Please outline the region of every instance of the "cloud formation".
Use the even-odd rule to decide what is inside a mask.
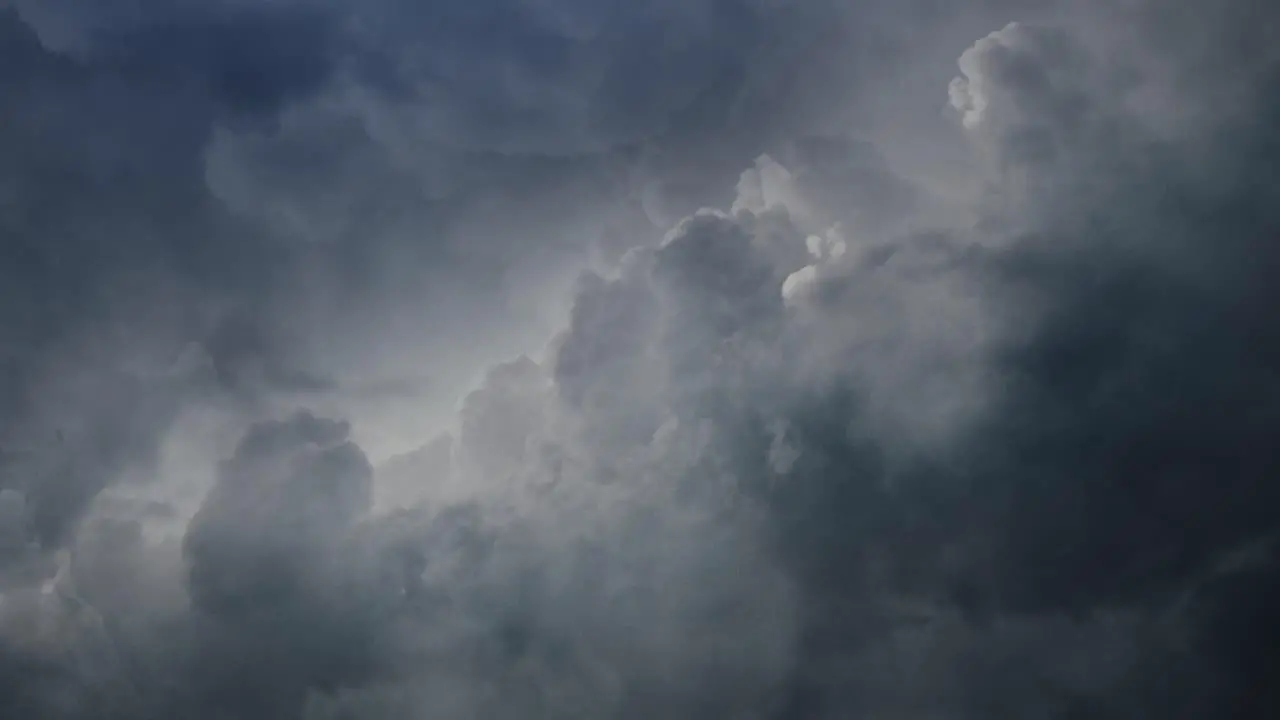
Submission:
[[[949,38],[910,8],[756,2],[502,2],[490,4],[224,0],[214,3],[6,3],[0,11],[0,149],[0,400],[0,715],[32,718],[381,720],[385,718],[1115,718],[1274,717],[1277,574],[1276,330],[1277,136],[1275,10],[1246,0],[1166,14],[1146,1],[1115,8],[993,1],[955,12],[981,29],[937,68],[925,40]],[[946,198],[857,102],[908,112],[914,74],[944,77],[926,98],[952,125],[927,141],[956,144],[966,187]],[[481,364],[487,368],[447,421],[398,429],[420,447],[386,461],[372,428],[399,426],[419,394],[362,392],[408,369],[450,389]]]

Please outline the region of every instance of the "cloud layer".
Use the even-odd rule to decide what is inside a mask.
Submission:
[[[977,2],[930,19],[931,3],[605,2],[510,0],[485,5],[318,0],[134,3],[129,11],[73,1],[0,3],[0,546],[0,715],[25,718],[378,720],[394,718],[1124,718],[1275,717],[1280,456],[1270,435],[1280,417],[1274,240],[1280,227],[1276,11],[1247,0],[1169,11],[1152,3]]]

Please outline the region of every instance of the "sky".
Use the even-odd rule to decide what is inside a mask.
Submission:
[[[36,720],[703,720],[1159,720],[1280,717],[1280,445],[1280,331],[1271,315],[1280,302],[1280,8],[1259,0],[87,0],[0,0],[0,716]]]

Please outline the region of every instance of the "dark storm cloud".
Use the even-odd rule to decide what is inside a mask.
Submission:
[[[325,70],[265,67],[283,27],[274,19],[251,13],[220,18],[213,30],[193,38],[187,25],[148,26],[125,38],[108,32],[84,58],[46,51],[34,31],[11,9],[0,13],[3,30],[5,121],[0,142],[5,147],[3,233],[4,380],[3,443],[5,449],[39,459],[22,467],[5,464],[5,483],[26,492],[36,532],[44,544],[59,544],[66,527],[113,476],[149,461],[158,434],[175,412],[185,383],[169,367],[186,341],[204,339],[210,309],[234,296],[241,305],[261,306],[282,259],[259,241],[260,233],[230,217],[204,189],[202,149],[220,118],[260,116],[293,95],[310,91]],[[306,24],[288,27],[293,43],[311,44]],[[180,51],[194,54],[175,61],[169,54]]]
[[[840,648],[825,661],[839,666],[882,645],[862,608],[842,618],[820,603],[855,604],[904,593],[972,619],[1070,616],[1087,629],[1116,607],[1164,617],[1151,637],[1138,625],[1120,625],[1147,659],[1117,675],[1054,679],[1047,638],[1012,652],[1048,674],[1040,691],[1019,690],[1015,673],[965,679],[971,688],[992,681],[990,701],[952,699],[952,712],[1022,716],[1032,707],[1059,717],[1170,711],[1165,702],[1204,712],[1206,696],[1162,699],[1150,687],[1209,659],[1191,689],[1233,704],[1241,717],[1262,717],[1274,709],[1257,678],[1275,661],[1225,625],[1231,602],[1256,632],[1270,632],[1259,611],[1270,571],[1258,568],[1175,610],[1176,599],[1211,575],[1219,557],[1276,531],[1275,456],[1267,437],[1276,412],[1271,364],[1276,340],[1267,317],[1278,299],[1271,290],[1274,181],[1268,173],[1275,142],[1262,121],[1274,103],[1264,92],[1169,137],[1125,104],[1124,89],[1104,82],[1112,57],[1097,57],[1065,31],[1014,25],[994,34],[964,56],[952,96],[981,152],[990,157],[995,201],[985,212],[1001,221],[984,235],[958,234],[918,244],[945,248],[942,265],[883,262],[913,249],[904,239],[889,257],[876,248],[842,249],[830,270],[801,274],[799,284],[817,283],[822,310],[815,328],[863,335],[895,300],[892,283],[867,296],[855,291],[887,274],[905,274],[908,297],[917,304],[951,275],[973,274],[995,325],[990,341],[978,344],[987,400],[933,460],[928,454],[893,457],[900,424],[864,420],[890,385],[877,363],[909,361],[878,344],[844,344],[840,356],[856,368],[819,396],[786,390],[800,365],[777,361],[796,343],[811,343],[794,356],[802,363],[828,339],[779,333],[777,296],[756,294],[769,286],[748,229],[710,214],[690,220],[659,254],[655,267],[660,353],[678,414],[691,385],[694,413],[714,422],[710,440],[737,483],[773,486],[766,500],[787,562],[813,602],[819,644]],[[568,348],[634,345],[635,322],[624,322],[615,343],[573,337]],[[893,709],[864,698],[831,699],[830,714]],[[906,363],[907,380],[919,384],[945,369]],[[927,309],[944,318],[965,296],[952,291]],[[911,336],[911,312],[889,330],[894,337]],[[857,674],[827,681],[826,692],[857,681]],[[1195,638],[1182,656],[1176,635],[1188,632]],[[932,679],[917,676],[915,691],[925,695]],[[1205,175],[1205,157],[1220,174]]]
[[[1010,510],[1043,527],[1046,516],[1066,526],[1044,536],[1060,555],[1025,560],[1036,567],[1053,567],[1044,595],[1064,603],[1074,591],[1093,599],[1207,562],[1203,555],[1268,531],[1274,498],[1267,477],[1276,459],[1264,439],[1274,412],[1269,365],[1277,340],[1263,318],[1276,299],[1268,280],[1276,261],[1267,241],[1277,222],[1268,200],[1276,190],[1267,172],[1275,141],[1251,120],[1242,127],[1232,115],[1206,137],[1196,130],[1175,144],[1145,140],[1095,111],[1093,121],[1081,122],[1074,113],[1063,123],[1042,85],[1027,89],[1039,66],[1050,63],[1034,33],[1012,26],[995,37],[1028,43],[1010,53],[1006,44],[990,45],[978,60],[985,78],[1008,76],[999,88],[1020,111],[1016,122],[999,131],[1002,148],[1019,147],[1026,128],[1036,128],[1054,151],[1031,158],[1017,156],[1010,162],[1038,175],[1072,172],[1041,196],[1034,182],[1023,184],[1027,204],[1052,222],[1014,230],[1031,235],[995,258],[998,275],[1011,280],[998,297],[1008,307],[1033,308],[1034,324],[996,356],[1006,386],[998,413],[1001,442],[1017,459],[1008,483],[1016,498]],[[1194,162],[1208,143],[1230,174],[1207,177]],[[1034,593],[1034,583],[1019,574],[1019,592]],[[1107,517],[1115,517],[1116,532],[1107,531]],[[1076,178],[1076,167],[1095,173]],[[1017,552],[1037,553],[1025,544]]]
[[[68,2],[0,16],[0,91],[6,95],[4,245],[5,446],[0,524],[0,714],[37,718],[337,718],[468,717],[1021,718],[1274,717],[1277,510],[1275,289],[1276,179],[1274,11],[1242,0],[1190,13],[1065,7],[1059,24],[1010,24],[975,42],[936,93],[974,157],[967,180],[986,189],[959,223],[867,143],[805,118],[839,108],[843,83],[894,68],[893,44],[838,48],[853,18],[888,36],[902,18],[873,3],[846,14],[833,4],[504,2],[484,5],[301,1],[139,4],[131,15]],[[535,261],[534,245],[572,254],[605,224],[619,232],[617,268],[581,276],[565,328],[544,353],[493,366],[461,404],[454,430],[375,472],[346,422],[280,408],[282,391],[322,397],[343,384],[305,362],[316,327],[353,342],[397,342],[383,327],[346,333],[381,312],[428,313],[415,302],[431,296],[465,325],[478,278],[507,278]],[[192,413],[226,410],[254,421],[232,446],[163,461],[163,438]],[[162,491],[212,456],[220,460],[190,513]],[[374,503],[388,484],[420,500],[389,512]]]
[[[1098,206],[1093,214],[1042,229],[1046,237],[1014,253],[1011,268],[1027,292],[1016,297],[1044,308],[1044,315],[1025,343],[1003,358],[1011,382],[1002,431],[1025,469],[1008,481],[1012,536],[998,538],[1009,596],[1032,605],[1081,603],[1160,591],[1181,582],[1230,548],[1275,533],[1275,452],[1268,437],[1278,411],[1272,366],[1278,339],[1266,319],[1278,300],[1271,281],[1277,258],[1269,240],[1276,231],[1274,161],[1277,144],[1267,125],[1275,112],[1274,81],[1265,78],[1215,126],[1195,128],[1183,146],[1154,145],[1126,151],[1097,142],[1090,165],[1113,170],[1091,188],[1070,188],[1068,198],[1109,193],[1125,202]],[[1237,658],[1222,669],[1245,705],[1241,717],[1274,713],[1274,698],[1254,675],[1277,662],[1250,642],[1215,626],[1205,632],[1217,652]],[[1255,632],[1266,636],[1270,622],[1249,607],[1267,593],[1266,580],[1255,581],[1252,597],[1243,593],[1207,601],[1219,618],[1223,602],[1241,602],[1237,612],[1252,619]],[[1242,73],[1260,78],[1275,77],[1274,57],[1240,65]],[[1087,239],[1081,251],[1054,247],[1067,232]],[[1202,166],[1205,153],[1218,159]]]

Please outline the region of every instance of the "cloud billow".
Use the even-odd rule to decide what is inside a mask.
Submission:
[[[1159,22],[1138,2],[1107,33],[1091,5],[974,37],[937,93],[966,152],[966,207],[959,213],[894,162],[896,148],[768,118],[719,144],[740,178],[709,168],[698,183],[723,182],[719,204],[655,229],[651,180],[669,192],[687,179],[671,156],[697,124],[682,115],[736,64],[753,74],[743,37],[781,55],[793,46],[760,19],[801,21],[766,3],[498,3],[489,8],[295,0],[266,9],[244,2],[141,7],[136,18],[65,8],[0,13],[0,93],[23,100],[0,140],[20,154],[1,171],[5,308],[0,513],[0,712],[31,718],[697,718],[1261,718],[1274,716],[1277,490],[1274,288],[1276,217],[1275,53],[1226,41],[1268,12],[1243,1]],[[399,258],[407,288],[424,278],[512,276],[535,256],[507,233],[576,253],[583,239],[549,232],[600,222],[620,232],[631,248],[578,274],[561,328],[541,350],[489,366],[446,432],[388,464],[371,457],[355,423],[295,406],[329,401],[344,385],[320,369],[308,322],[342,338],[379,310],[414,310],[408,289],[365,297]],[[77,118],[104,96],[122,119],[77,131]],[[294,167],[326,138],[335,142],[306,183]],[[1174,49],[1195,24],[1207,28],[1188,61]],[[1193,82],[1210,66],[1234,77],[1228,88]],[[413,497],[394,509],[378,501],[392,484]],[[72,124],[73,147],[54,142],[53,120]],[[735,90],[738,112],[761,87],[748,82]],[[731,114],[699,120],[726,129]]]

